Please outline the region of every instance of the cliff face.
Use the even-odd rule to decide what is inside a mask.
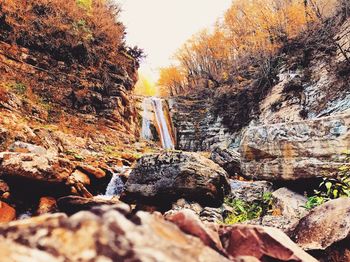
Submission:
[[[348,44],[350,39],[349,25],[350,21],[346,20],[342,26],[337,29],[338,33],[333,36],[333,40],[325,37],[316,37],[311,34],[287,43],[275,59],[271,76],[252,81],[240,90],[236,90],[234,86],[221,87],[207,95],[199,95],[200,99],[180,97],[174,99],[174,124],[177,129],[178,148],[185,150],[208,150],[218,145],[223,145],[235,148],[239,146],[243,131],[250,126],[298,121],[306,119],[313,119],[346,111],[350,108],[349,65],[335,44],[342,47],[349,54],[349,48]],[[318,32],[314,35],[320,36],[323,32]]]
[[[97,144],[110,144],[103,140],[111,140],[112,145],[127,143],[135,139],[138,134],[137,116],[132,94],[133,87],[137,80],[138,54],[139,50],[126,47],[123,42],[124,27],[114,19],[118,11],[110,9],[97,1],[89,8],[80,6],[74,1],[59,2],[41,0],[29,4],[22,1],[0,1],[0,108],[3,118],[2,128],[11,132],[13,128],[22,129],[18,126],[22,122],[28,122],[30,129],[50,126],[51,131],[62,131],[73,135],[85,140],[84,145],[93,144],[98,140]],[[7,141],[1,144],[3,148],[16,138],[7,136]],[[96,130],[96,136],[87,142],[89,136],[94,136],[90,130]],[[29,135],[24,134],[22,140],[32,140]],[[12,119],[4,124],[6,118]]]

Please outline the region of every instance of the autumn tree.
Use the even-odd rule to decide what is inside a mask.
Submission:
[[[278,49],[289,40],[299,36],[301,32],[309,30],[322,24],[320,17],[331,17],[336,10],[336,6],[341,4],[341,8],[348,10],[347,0],[235,0],[220,22],[219,20],[213,30],[204,30],[190,38],[175,54],[176,62],[179,66],[175,68],[171,67],[162,69],[161,78],[162,85],[170,88],[173,92],[178,93],[179,87],[173,79],[177,79],[179,71],[183,79],[185,77],[187,85],[180,87],[189,91],[195,88],[215,88],[227,84],[231,84],[249,81],[257,71],[267,77],[271,71],[272,60]]]

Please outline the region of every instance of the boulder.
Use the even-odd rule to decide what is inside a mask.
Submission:
[[[39,201],[38,207],[35,214],[40,215],[48,213],[52,213],[57,211],[57,206],[56,199],[51,197],[41,197]]]
[[[91,181],[89,177],[83,172],[77,169],[69,176],[72,176],[74,180],[81,183],[86,186],[86,185],[90,185],[91,183]]]
[[[265,181],[257,181],[253,182],[247,181],[234,180],[230,180],[231,192],[232,198],[236,199],[240,199],[246,202],[262,201],[261,200],[262,198],[265,193],[271,192],[273,191],[272,187],[272,183]]]
[[[280,188],[272,193],[272,210],[271,214],[266,215],[261,218],[256,219],[252,220],[246,222],[246,224],[267,226],[277,228],[289,235],[295,227],[301,218],[309,212],[304,207],[307,201],[307,198],[286,188]]]
[[[291,222],[296,222],[298,221],[308,213],[307,209],[305,208],[304,207],[307,201],[306,197],[292,191],[287,188],[280,188],[272,193],[274,210],[275,209],[279,210],[281,216],[283,216],[289,218]]]
[[[185,234],[175,225],[165,220],[159,215],[140,212],[133,214],[120,212],[113,207],[101,206],[90,211],[82,211],[70,217],[60,214],[47,215],[25,220],[13,222],[6,225],[0,225],[0,234],[7,239],[27,246],[33,249],[38,249],[64,261],[160,261],[164,262],[183,261],[197,261],[224,262],[230,260],[203,244],[199,238]]]
[[[64,212],[68,214],[73,214],[83,210],[89,210],[93,208],[94,207],[105,205],[114,205],[120,203],[120,201],[116,198],[104,198],[100,197],[86,198],[78,196],[67,196],[65,197],[59,198],[57,202],[58,208],[61,212]],[[128,205],[125,204],[128,209],[129,209]]]
[[[248,129],[243,138],[240,149],[242,156],[241,164],[244,175],[248,177],[260,180],[279,181],[292,181],[304,179],[313,179],[321,175],[332,176],[342,164],[340,157],[341,153],[349,148],[350,134],[350,113],[316,119],[298,122],[258,126]]]
[[[247,225],[235,225],[228,227],[223,227],[220,231],[221,240],[225,249],[229,255],[233,257],[248,256],[252,256],[263,261],[283,261],[316,262],[317,260],[312,257],[295,244],[288,236],[278,229],[266,227]]]
[[[12,207],[7,204],[7,203],[0,201],[0,223],[4,223],[9,222],[15,219],[16,217],[16,210]]]
[[[71,173],[72,169],[72,164],[68,161],[62,158],[50,155],[39,155],[31,153],[20,153],[4,152],[0,154],[0,176],[3,176],[11,178],[24,179],[34,180],[35,181],[49,183],[61,183],[65,181]]]
[[[85,173],[97,179],[100,179],[105,177],[106,176],[106,172],[99,168],[84,164],[81,164],[77,167],[80,169]]]
[[[191,210],[185,210],[179,211],[170,215],[166,216],[166,219],[177,225],[182,231],[193,236],[197,237],[202,240],[204,244],[214,249],[225,256],[225,252],[223,248],[218,233],[210,229],[199,219],[198,215]]]
[[[350,198],[341,198],[329,201],[313,209],[310,213],[300,220],[299,224],[296,227],[292,234],[292,239],[305,250],[324,250],[334,244],[350,237]]]
[[[229,175],[233,177],[235,176],[239,176],[242,174],[241,170],[240,155],[237,151],[229,149],[217,147],[211,152],[210,158],[211,160],[221,166]]]
[[[169,205],[178,199],[183,198],[195,201],[201,204],[209,206],[218,206],[223,202],[224,198],[230,191],[230,187],[227,178],[227,173],[221,167],[210,160],[196,153],[184,152],[166,152],[159,154],[152,154],[142,157],[132,171],[126,184],[124,194],[121,199],[127,202],[153,203],[159,205]]]

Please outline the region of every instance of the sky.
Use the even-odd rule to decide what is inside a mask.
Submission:
[[[194,34],[205,28],[214,25],[217,19],[222,16],[231,4],[232,0],[114,0],[121,4],[123,11],[120,18],[127,28],[127,34],[126,39],[128,44],[133,46],[136,45],[145,50],[147,57],[141,66],[140,71],[142,74],[147,75],[156,81],[158,76],[158,68],[170,65],[172,56],[184,43],[188,39]]]

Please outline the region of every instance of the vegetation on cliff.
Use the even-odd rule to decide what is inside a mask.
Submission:
[[[272,0],[264,1],[257,0],[255,1],[234,1],[232,5],[221,20],[219,20],[213,29],[206,29],[190,38],[175,55],[175,65],[161,69],[159,83],[164,93],[174,95],[197,92],[205,88],[216,89],[224,85],[228,85],[238,90],[246,87],[255,80],[270,81],[271,75],[276,63],[276,55],[280,49],[289,45],[295,39],[300,38],[301,34],[306,35],[312,42],[313,33],[317,31],[317,37],[329,42],[332,38],[336,28],[335,24],[341,24],[350,9],[348,1],[305,0],[279,1]],[[341,46],[337,45],[335,41],[331,41],[331,46],[335,45],[339,50],[343,51]],[[340,17],[334,22],[334,15],[341,13]],[[347,53],[342,52],[345,57],[349,61]]]

